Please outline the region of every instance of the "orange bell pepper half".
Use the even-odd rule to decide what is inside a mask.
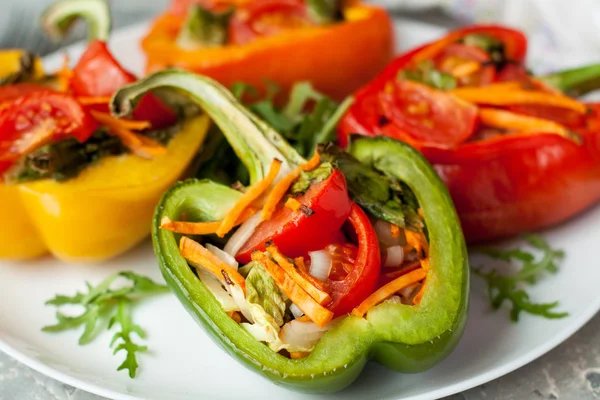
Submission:
[[[387,12],[380,8],[352,1],[345,4],[342,11],[345,20],[327,25],[295,27],[272,35],[259,37],[245,44],[228,44],[216,47],[206,47],[190,50],[183,49],[177,45],[177,37],[186,17],[172,13],[166,13],[158,17],[142,42],[142,47],[147,57],[146,73],[151,73],[169,67],[177,67],[209,76],[229,87],[236,82],[244,82],[261,90],[265,89],[265,79],[271,80],[287,91],[296,81],[308,80],[320,91],[338,100],[350,94],[378,74],[391,59],[394,51],[394,38],[391,20]]]

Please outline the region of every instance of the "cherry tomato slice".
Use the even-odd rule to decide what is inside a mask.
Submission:
[[[257,38],[275,35],[283,31],[313,25],[303,2],[298,0],[264,0],[254,2],[235,13],[230,23],[229,32],[229,39],[231,44],[243,45],[252,41]]]
[[[38,84],[28,83],[18,83],[4,86],[0,86],[0,104],[8,101],[13,100],[24,95],[41,91],[46,91],[49,89],[46,87]]]
[[[529,79],[529,75],[525,67],[522,63],[513,63],[505,65],[497,74],[495,79],[499,82],[514,81],[525,81]]]
[[[477,107],[454,96],[408,80],[397,80],[389,82],[384,91],[379,93],[379,99],[384,116],[395,126],[393,132],[389,135],[418,147],[423,146],[446,148],[452,148],[468,139],[474,132],[477,121]]]
[[[46,90],[36,92],[17,98],[7,107],[0,111],[0,157],[3,161],[1,167],[6,168],[22,155],[52,141],[60,140],[66,137],[74,137],[81,142],[87,140],[93,133],[97,127],[97,123],[84,107],[78,102],[76,98],[68,94]]]
[[[333,170],[332,174],[326,179],[320,182],[312,184],[305,193],[296,198],[300,203],[312,210],[311,215],[301,210],[294,211],[287,207],[281,205],[269,220],[262,222],[235,257],[239,262],[245,264],[250,262],[252,251],[259,250],[264,251],[266,242],[272,241],[282,253],[289,257],[307,256],[307,252],[322,249],[333,242],[333,238],[350,215],[351,205],[344,176],[339,170]]]
[[[490,62],[490,56],[482,49],[472,46],[456,43],[446,47],[436,58],[434,62],[437,68],[442,71],[448,73],[452,73],[457,67],[466,63],[473,62],[480,64],[480,69],[473,73],[457,79],[460,86],[481,86],[491,84],[495,79],[496,74],[495,67],[491,64],[485,65]]]
[[[333,301],[327,308],[333,312],[335,316],[343,315],[349,313],[375,290],[379,277],[381,265],[380,249],[376,234],[367,215],[358,205],[352,203],[351,213],[348,219],[348,228],[356,238],[357,247],[350,245],[334,245],[327,248],[332,253],[334,262],[330,276],[326,285],[330,288]]]

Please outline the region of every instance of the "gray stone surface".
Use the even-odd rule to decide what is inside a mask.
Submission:
[[[591,400],[600,399],[600,316],[596,316],[589,324],[560,346],[546,355],[526,366],[501,378],[463,393],[450,396],[444,400],[505,400],[538,399]],[[102,400],[102,398],[65,385],[36,372],[0,352],[0,400]],[[0,48],[23,47],[44,54],[56,49],[56,45],[45,40],[34,23],[35,15],[44,4],[48,4],[50,0],[1,0],[2,6],[7,6],[0,15]],[[116,28],[147,19],[164,7],[166,0],[112,0],[112,6]],[[416,18],[449,26],[453,26],[453,22],[435,13],[415,14]]]

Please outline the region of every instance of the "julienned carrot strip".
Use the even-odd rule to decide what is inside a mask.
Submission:
[[[399,269],[392,272],[385,273],[380,275],[380,278],[384,278],[386,280],[390,281],[395,279],[401,276],[417,269],[421,267],[421,263],[420,261],[416,261],[412,263],[402,267]]]
[[[296,211],[301,208],[301,204],[299,201],[292,197],[290,197],[286,200],[285,207],[286,207],[294,211]]]
[[[271,245],[266,247],[266,249],[270,254],[278,265],[303,289],[315,300],[321,305],[325,305],[330,303],[332,299],[329,294],[321,290],[316,287],[299,273],[295,267],[284,255],[280,253],[276,246]]]
[[[429,268],[429,248],[428,243],[423,233],[406,230],[405,234],[407,241],[407,243],[415,249],[417,253],[417,256],[421,263],[421,266],[427,271]]]
[[[268,174],[260,181],[248,189],[225,217],[216,233],[219,237],[223,237],[234,227],[235,223],[249,206],[265,192],[266,192],[275,180],[283,163],[279,159],[274,159],[270,167]]]
[[[516,81],[505,81],[503,82],[499,82],[495,83],[485,86],[486,90],[502,90],[506,91],[513,90],[520,90],[524,87],[523,86],[522,82]]]
[[[391,224],[390,228],[391,230],[392,237],[396,238],[400,237],[401,231],[400,232],[400,227],[394,224]]]
[[[258,262],[265,267],[268,272],[287,297],[311,320],[321,328],[325,326],[333,317],[333,313],[319,304],[303,289],[280,267],[265,254],[256,250],[252,255],[252,260]]]
[[[462,63],[452,69],[450,73],[456,78],[462,78],[470,75],[480,70],[481,68],[481,64],[474,61]]]
[[[312,158],[306,163],[301,165],[284,177],[278,182],[270,193],[264,205],[261,218],[264,220],[270,219],[277,206],[295,180],[299,177],[301,172],[311,170],[317,167],[320,162],[320,155],[316,151]]]
[[[180,253],[185,259],[197,266],[204,268],[220,280],[224,280],[228,284],[236,284],[245,292],[245,280],[241,274],[235,269],[226,263],[222,261],[203,246],[195,241],[184,236],[182,236],[180,240]]]
[[[110,103],[111,97],[89,97],[83,96],[77,98],[78,102],[83,105],[91,105],[106,104]]]
[[[70,60],[69,56],[65,54],[63,58],[63,63],[61,69],[55,73],[56,77],[57,77],[60,84],[60,91],[64,91],[66,92],[69,88],[71,79],[73,75],[73,71],[69,68]]]
[[[223,221],[205,222],[171,221],[168,217],[164,217],[161,221],[160,229],[163,229],[174,232],[189,235],[207,235],[216,233],[222,222]],[[250,207],[245,210],[235,224],[236,226],[244,222],[254,214],[257,212],[257,209]]]
[[[541,92],[520,90],[489,90],[486,86],[480,87],[465,87],[451,90],[450,93],[466,101],[477,104],[483,104],[501,106],[521,104],[531,104],[548,105],[571,110],[583,114],[587,112],[585,104],[565,96]]]
[[[424,294],[426,286],[426,280],[427,279],[423,280],[421,287],[418,292],[413,299],[412,304],[413,302],[413,305],[419,305]]]
[[[404,288],[420,281],[427,276],[427,272],[422,268],[418,269],[403,275],[382,287],[373,293],[368,297],[357,307],[352,312],[352,314],[358,317],[362,317],[366,314],[368,310],[392,296],[400,290]]]
[[[294,259],[294,263],[298,268],[298,273],[321,291],[326,292],[328,291],[327,285],[321,281],[309,274],[308,269],[305,264],[303,257],[298,257]]]
[[[479,108],[480,121],[485,125],[492,127],[519,131],[520,132],[543,133],[553,133],[570,140],[574,139],[573,133],[563,126],[555,122],[547,120],[515,113],[509,111],[491,108]]]
[[[462,34],[458,32],[453,32],[431,44],[427,46],[417,53],[412,56],[411,63],[413,65],[425,60],[429,60],[434,58],[443,50],[449,45],[455,42],[460,38]]]
[[[121,119],[113,117],[112,115],[94,110],[91,111],[94,118],[100,123],[109,127],[117,126],[124,129],[133,130],[143,130],[151,127],[151,123],[147,121],[138,121]]]

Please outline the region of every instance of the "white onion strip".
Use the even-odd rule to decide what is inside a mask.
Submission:
[[[326,281],[328,278],[332,268],[332,257],[327,251],[323,250],[308,252],[311,259],[309,274],[321,281]]]
[[[258,212],[244,222],[231,237],[224,247],[224,252],[232,256],[235,256],[253,234],[256,229],[261,222],[261,214],[262,213]]]

